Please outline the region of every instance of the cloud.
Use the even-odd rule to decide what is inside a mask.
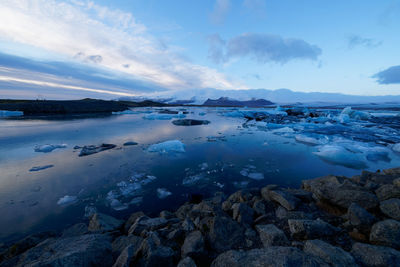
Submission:
[[[212,11],[210,15],[210,19],[213,24],[222,24],[224,21],[231,7],[231,1],[229,0],[216,0]]]
[[[371,77],[378,79],[377,80],[377,82],[380,84],[400,84],[400,65],[396,66],[389,67],[388,69],[387,69],[377,73]]]
[[[233,58],[249,57],[259,63],[263,63],[272,62],[284,64],[292,60],[299,59],[317,60],[322,51],[318,46],[312,45],[301,39],[285,38],[277,35],[246,33],[231,39],[226,42],[217,34],[210,36],[209,41],[210,45],[209,50],[209,57],[216,63],[226,62]]]
[[[0,41],[5,42],[22,44],[28,47],[34,47],[68,59],[74,59],[86,64],[93,64],[112,73],[118,73],[127,78],[154,84],[155,86],[174,90],[194,87],[199,88],[218,88],[222,89],[235,88],[240,86],[214,69],[192,63],[168,48],[168,46],[160,47],[160,40],[147,31],[146,26],[136,21],[132,14],[119,10],[113,10],[89,1],[66,0],[62,1],[48,0],[3,0],[0,6]]]
[[[364,38],[360,36],[356,35],[352,35],[348,37],[348,44],[349,50],[358,46],[362,46],[368,48],[374,48],[380,46],[382,43],[382,41],[380,41],[370,38]]]
[[[267,9],[266,4],[266,0],[244,0],[243,2],[243,6],[253,13],[257,15],[258,17],[263,18],[265,17]]]

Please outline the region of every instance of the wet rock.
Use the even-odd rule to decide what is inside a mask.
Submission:
[[[194,231],[189,234],[185,239],[183,244],[181,248],[181,253],[182,257],[186,257],[188,256],[194,258],[196,258],[202,255],[204,251],[204,239],[200,231]]]
[[[385,184],[387,185],[383,185],[376,190],[375,192],[380,201],[382,201],[393,198],[400,198],[400,187],[396,186],[392,184]]]
[[[393,181],[393,185],[398,186],[396,187],[400,187],[400,178],[395,179]]]
[[[62,236],[63,237],[69,237],[83,235],[88,233],[88,228],[86,224],[84,223],[79,223],[70,227],[63,231]]]
[[[320,258],[331,265],[335,267],[349,266],[358,266],[355,261],[351,254],[343,250],[342,248],[333,246],[323,241],[319,240],[307,240],[304,246],[303,251],[307,253]]]
[[[132,214],[131,214],[127,221],[125,222],[124,227],[124,233],[128,233],[130,228],[135,222],[137,219],[146,215],[141,211],[137,212],[136,212]]]
[[[190,218],[185,218],[185,219],[182,223],[182,230],[187,231],[185,232],[190,232],[194,230],[195,228],[195,226],[193,222]]]
[[[295,197],[291,194],[285,191],[281,190],[268,190],[267,194],[269,199],[278,203],[282,206],[288,210],[294,210],[299,205],[301,201],[297,198]]]
[[[187,257],[183,259],[178,263],[177,267],[196,267],[196,265],[194,261],[189,257]]]
[[[166,219],[158,217],[156,218],[150,218],[146,216],[141,216],[143,217],[139,217],[131,227],[128,232],[129,235],[139,235],[145,230],[149,231],[153,231],[164,227],[168,225],[168,221]]]
[[[284,208],[280,206],[276,209],[275,216],[279,219],[313,219],[313,215],[309,213],[307,213],[300,211],[289,211]]]
[[[389,217],[399,221],[400,219],[400,199],[396,198],[392,198],[381,202],[380,205],[380,209],[383,213]]]
[[[227,217],[215,217],[210,220],[208,238],[209,244],[212,249],[220,253],[232,249],[240,248],[244,246],[245,237],[244,236],[244,230],[238,223]]]
[[[325,266],[330,266],[321,259],[305,253],[298,248],[286,247],[269,247],[262,249],[254,249],[246,251],[240,251],[230,250],[218,256],[211,264],[212,267],[231,267],[254,266]]]
[[[253,209],[248,206],[247,204],[243,203],[235,203],[232,207],[233,215],[233,219],[237,221],[241,224],[245,226],[251,226],[253,222],[253,217],[254,213]]]
[[[131,246],[134,248],[134,253],[139,248],[143,240],[143,238],[137,236],[132,235],[128,236],[121,236],[115,239],[112,243],[112,252],[113,258],[115,258],[119,256],[126,247]]]
[[[129,141],[127,142],[126,142],[122,145],[127,146],[131,146],[138,145],[138,143],[137,142]]]
[[[294,238],[303,239],[315,239],[323,237],[328,237],[333,235],[338,232],[338,229],[331,225],[319,219],[315,220],[302,220],[288,219],[289,228],[291,233]]]
[[[352,203],[349,208],[347,213],[347,217],[349,221],[350,225],[354,226],[357,228],[361,230],[366,230],[370,229],[372,225],[376,220],[376,218],[371,214],[363,208],[358,205],[354,203]]]
[[[92,232],[97,231],[113,231],[119,229],[124,223],[123,221],[119,220],[116,219],[108,215],[100,213],[95,213],[92,217],[89,223],[88,230]]]
[[[101,152],[107,150],[112,149],[116,147],[116,145],[112,144],[102,144],[99,146],[92,145],[86,146],[84,146],[81,150],[79,157],[86,156]]]
[[[289,245],[289,242],[286,236],[283,231],[278,228],[274,225],[273,224],[270,224],[266,225],[256,225],[256,229],[264,246],[264,247],[275,246],[285,246]]]
[[[374,224],[372,227],[370,235],[370,241],[375,244],[387,246],[392,247],[398,249],[400,248],[400,222],[399,222],[395,220],[390,219],[382,221],[381,221]]]
[[[180,119],[172,121],[173,124],[179,126],[191,126],[202,125],[206,125],[210,123],[211,122],[207,120],[203,120],[187,119]]]
[[[168,220],[169,219],[176,218],[174,214],[171,212],[165,210],[160,212],[160,217],[161,217]]]
[[[131,266],[131,262],[134,260],[136,251],[138,248],[133,245],[129,245],[123,249],[113,266],[114,267],[127,267]]]
[[[351,252],[357,263],[363,266],[374,267],[400,266],[400,252],[394,249],[388,247],[380,246],[376,246],[367,244],[359,243],[355,243],[352,248]]]

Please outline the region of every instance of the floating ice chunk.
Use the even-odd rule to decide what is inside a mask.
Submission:
[[[270,132],[274,133],[294,133],[294,130],[291,128],[286,126],[286,127],[275,129]]]
[[[40,152],[47,153],[51,152],[56,149],[61,148],[65,148],[68,146],[65,144],[54,145],[48,144],[44,144],[46,145],[36,145],[34,149],[35,152]]]
[[[154,152],[165,153],[176,152],[181,153],[185,152],[185,146],[181,141],[177,140],[171,140],[160,143],[151,145],[147,150],[149,152]]]
[[[312,152],[325,161],[335,164],[344,166],[349,168],[358,169],[366,168],[365,157],[362,153],[358,153],[353,151],[351,151],[342,146],[338,145],[325,145],[320,147],[318,152]]]
[[[249,173],[248,176],[250,179],[259,180],[265,179],[264,178],[264,174],[262,173]]]
[[[137,198],[133,198],[129,203],[129,205],[135,205],[141,203],[143,201],[143,197],[135,197]]]
[[[12,111],[4,110],[0,110],[0,117],[7,117],[22,116],[24,115],[22,111]]]
[[[124,210],[128,208],[128,205],[124,203],[122,203],[117,199],[112,199],[110,203],[110,207],[114,209],[115,210],[119,211]]]
[[[45,165],[43,166],[37,166],[33,167],[29,170],[30,172],[39,171],[50,168],[54,167],[54,165]]]
[[[350,107],[345,107],[339,115],[338,118],[338,120],[342,123],[348,122],[350,119],[359,120],[366,120],[371,118],[371,115],[367,112],[360,111],[358,110],[354,110]]]
[[[132,183],[128,183],[124,186],[122,186],[119,188],[122,195],[125,196],[130,196],[134,195],[139,192],[138,191],[142,189],[142,185],[140,183],[136,182]]]
[[[157,194],[158,198],[163,199],[173,194],[165,188],[158,188],[157,190]]]
[[[200,164],[199,167],[201,170],[205,170],[209,168],[208,163],[205,162],[205,163]]]
[[[400,153],[400,143],[396,143],[398,144],[393,145],[392,150],[398,153]]]
[[[93,215],[97,213],[97,210],[95,206],[91,205],[87,205],[86,207],[85,205],[85,210],[84,217],[89,218]]]
[[[182,185],[190,186],[196,183],[204,178],[204,174],[202,173],[194,175],[187,177],[185,177],[182,181]]]
[[[67,195],[63,197],[58,200],[57,203],[58,205],[62,205],[62,206],[71,204],[76,203],[78,199],[77,200],[77,196],[71,196]]]
[[[171,120],[173,118],[184,118],[187,116],[180,112],[177,114],[163,114],[156,113],[148,114],[144,116],[143,115],[143,119],[152,120]]]
[[[312,145],[320,145],[326,143],[326,140],[321,140],[311,137],[303,135],[296,135],[295,138],[296,141],[307,144]]]
[[[246,176],[246,177],[249,175],[249,171],[246,167],[244,170],[243,168],[240,172],[240,173],[242,176]]]
[[[214,182],[214,184],[218,187],[222,189],[225,185],[221,183],[218,182]]]
[[[227,117],[243,118],[244,116],[244,114],[240,111],[236,110],[234,111],[229,112],[222,114]]]

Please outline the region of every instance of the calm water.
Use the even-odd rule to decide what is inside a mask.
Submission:
[[[208,197],[218,190],[228,194],[242,187],[260,186],[273,183],[288,186],[298,186],[302,180],[330,174],[351,176],[361,171],[327,163],[314,154],[316,147],[297,142],[292,136],[279,135],[266,131],[243,127],[244,119],[221,116],[218,109],[191,108],[186,118],[205,119],[212,122],[208,125],[186,127],[173,125],[170,120],[146,120],[142,118],[145,114],[116,115],[105,117],[56,120],[36,119],[0,119],[0,215],[0,239],[7,241],[35,231],[60,229],[77,222],[84,220],[85,207],[89,206],[103,212],[122,218],[137,210],[143,210],[151,215],[165,209],[173,209],[187,200],[190,193],[200,193]],[[186,153],[150,153],[145,150],[150,145],[169,140],[179,140],[185,144]],[[117,148],[85,157],[78,157],[79,151],[73,147],[94,144],[109,143],[116,144]],[[141,188],[118,198],[126,209],[117,210],[111,204],[110,196],[125,186],[134,186],[138,179],[142,181]],[[390,161],[369,162],[368,167],[371,170],[400,166],[399,155],[390,154]],[[48,153],[34,152],[34,146],[46,144],[67,144],[67,148],[61,148]],[[66,205],[56,204],[65,195],[77,196],[77,202]],[[256,180],[242,175],[240,172],[264,174],[264,179]],[[161,200],[157,193],[157,188],[164,188],[172,194]],[[29,171],[33,166],[54,165],[50,168],[34,172]],[[137,146],[122,146],[125,141],[139,142]],[[191,178],[194,183],[182,185],[182,180]],[[147,176],[156,176],[153,180],[143,181]],[[199,112],[205,112],[206,116],[200,116]]]

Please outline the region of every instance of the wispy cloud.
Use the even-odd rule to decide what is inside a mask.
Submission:
[[[377,73],[371,77],[378,79],[377,80],[377,82],[380,84],[400,84],[400,65],[396,66],[394,66],[387,68],[387,69]]]
[[[266,16],[267,11],[266,0],[244,0],[243,2],[243,6],[253,13],[257,15],[258,17],[263,18]]]
[[[292,60],[300,59],[317,60],[322,51],[318,46],[312,45],[301,39],[285,38],[277,35],[246,33],[231,39],[225,42],[217,33],[209,37],[209,57],[216,63],[220,63],[228,61],[233,58],[244,57],[249,57],[259,63],[273,62],[280,63],[286,63]]]
[[[379,46],[382,45],[382,41],[377,40],[372,38],[365,38],[358,35],[352,35],[348,37],[348,44],[349,50],[358,46],[362,46],[368,48],[374,48]]]
[[[172,89],[195,88],[234,88],[238,86],[216,70],[189,62],[171,50],[166,46],[160,47],[160,40],[150,34],[144,25],[136,21],[132,14],[119,10],[113,10],[90,1],[66,0],[62,1],[48,0],[3,0],[0,6],[0,40],[19,43],[38,48],[89,64],[94,64],[99,67],[123,74],[130,78],[155,84],[157,86]]]
[[[224,21],[231,7],[231,1],[229,0],[216,0],[212,11],[210,15],[210,19],[212,23],[217,24],[222,24]]]

